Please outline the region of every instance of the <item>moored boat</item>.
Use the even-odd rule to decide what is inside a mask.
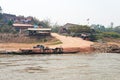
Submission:
[[[74,54],[72,53],[78,53],[79,52],[78,48],[76,51],[76,49],[66,48],[59,47],[53,48],[46,47],[42,45],[36,45],[38,46],[34,46],[33,48],[25,49],[27,48],[20,49],[17,51],[5,51],[1,53],[4,54],[21,54],[19,55],[26,54],[72,54],[70,53]]]
[[[78,50],[74,50],[70,51],[71,50],[67,51],[65,49],[61,48],[56,48],[42,49],[37,48],[35,49],[20,49],[20,52],[23,54],[65,54],[76,53],[80,52]]]

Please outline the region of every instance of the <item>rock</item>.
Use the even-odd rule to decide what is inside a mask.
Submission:
[[[120,53],[120,46],[114,44],[100,43],[96,43],[90,46],[93,48],[94,48],[95,52],[100,53]]]

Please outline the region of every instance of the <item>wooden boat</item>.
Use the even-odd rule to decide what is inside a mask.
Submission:
[[[20,52],[23,54],[66,54],[70,53],[68,54],[73,53],[78,53],[80,51],[76,50],[71,50],[63,49],[62,47],[50,48],[46,47],[42,45],[37,45],[35,46],[31,49],[20,49]]]
[[[59,47],[53,48],[44,47],[43,45],[38,45],[36,46],[32,47],[34,48],[26,49],[19,49],[19,51],[6,51],[3,53],[10,54],[21,54],[19,55],[26,54],[72,54],[70,53],[74,54],[72,53],[78,53],[79,52],[78,48],[77,50],[75,49],[67,48],[63,48]]]
[[[43,49],[45,50],[37,48],[35,49],[20,49],[22,55],[23,54],[65,54],[76,53],[80,52],[77,50],[67,51],[63,51],[65,50],[61,48],[49,49]]]

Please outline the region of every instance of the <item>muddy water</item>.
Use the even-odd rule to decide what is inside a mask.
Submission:
[[[66,54],[62,55],[62,54],[60,55],[0,55],[0,80],[119,80],[120,78],[120,54],[85,54]]]

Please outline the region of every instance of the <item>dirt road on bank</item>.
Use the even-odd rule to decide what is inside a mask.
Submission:
[[[76,37],[66,37],[66,36],[63,36],[55,33],[50,34],[54,37],[58,39],[62,42],[62,44],[53,45],[51,43],[53,43],[54,41],[53,42],[47,42],[47,43],[29,43],[28,45],[27,43],[0,43],[0,50],[18,50],[22,48],[32,48],[34,46],[39,44],[42,44],[51,48],[55,48],[55,47],[63,47],[63,48],[87,48],[87,47],[90,47],[91,44],[93,44],[93,42],[90,41],[87,41],[80,38],[76,38]],[[51,44],[50,46],[49,44]],[[46,44],[49,43],[49,44]]]
[[[63,36],[55,33],[52,33],[52,36],[58,39],[62,42],[62,44],[56,45],[54,46],[61,46],[66,48],[71,47],[76,47],[83,48],[90,47],[91,44],[92,46],[93,42],[84,40],[80,38],[67,36]]]

